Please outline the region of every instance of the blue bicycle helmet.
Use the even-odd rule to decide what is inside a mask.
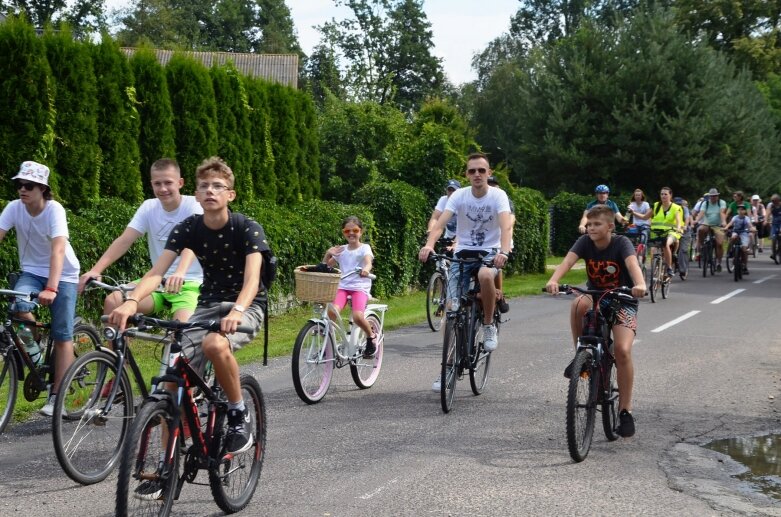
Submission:
[[[610,191],[608,186],[604,184],[601,184],[595,187],[595,193],[609,193]]]

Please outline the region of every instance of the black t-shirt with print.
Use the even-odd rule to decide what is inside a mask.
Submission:
[[[243,286],[245,261],[247,255],[264,251],[269,249],[265,234],[261,225],[252,219],[231,212],[229,221],[222,229],[212,230],[203,223],[203,215],[193,215],[184,220],[173,229],[164,248],[180,255],[183,249],[188,248],[194,252],[203,270],[203,283],[198,301],[199,306],[207,305],[216,302],[235,301]],[[253,303],[265,303],[260,287]]]
[[[634,286],[625,261],[630,257],[635,260],[635,250],[630,240],[623,236],[612,236],[610,243],[605,249],[599,250],[588,235],[582,235],[569,250],[585,260],[588,279],[588,286],[592,289],[606,289],[624,286],[629,287]]]

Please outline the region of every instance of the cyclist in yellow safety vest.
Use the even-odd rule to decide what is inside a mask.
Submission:
[[[683,231],[683,210],[681,206],[673,202],[673,197],[672,190],[668,187],[662,187],[660,191],[660,201],[654,203],[651,219],[651,230],[652,238],[658,239],[666,236],[663,247],[663,258],[666,268],[666,276],[673,276],[672,263],[672,257],[677,251],[677,246]]]

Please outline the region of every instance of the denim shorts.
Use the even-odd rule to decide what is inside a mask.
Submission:
[[[455,300],[458,296],[459,290],[458,284],[461,264],[455,262],[451,262],[448,283],[447,287],[448,291],[447,295],[449,300]],[[475,263],[463,264],[463,277],[460,278],[463,290],[462,293],[466,293],[472,273],[484,266],[482,262],[476,261]],[[484,252],[486,253],[483,257],[483,261],[491,261],[496,255],[499,249],[491,249]],[[494,276],[498,273],[498,269],[492,268]],[[458,254],[455,255],[458,259]],[[456,306],[451,304],[454,308]]]
[[[58,292],[50,308],[51,318],[51,336],[56,341],[72,341],[78,283],[73,283],[60,281],[57,288]],[[44,290],[49,279],[26,272],[22,272],[14,287],[14,290],[29,293],[34,292],[38,293]],[[39,303],[27,301],[17,298],[12,309],[17,312],[31,312],[37,307]]]

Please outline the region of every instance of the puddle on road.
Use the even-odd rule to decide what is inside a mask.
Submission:
[[[733,438],[709,442],[705,447],[729,456],[735,461],[743,465],[749,470],[734,477],[756,486],[763,494],[781,501],[781,434],[771,434],[762,436]]]

